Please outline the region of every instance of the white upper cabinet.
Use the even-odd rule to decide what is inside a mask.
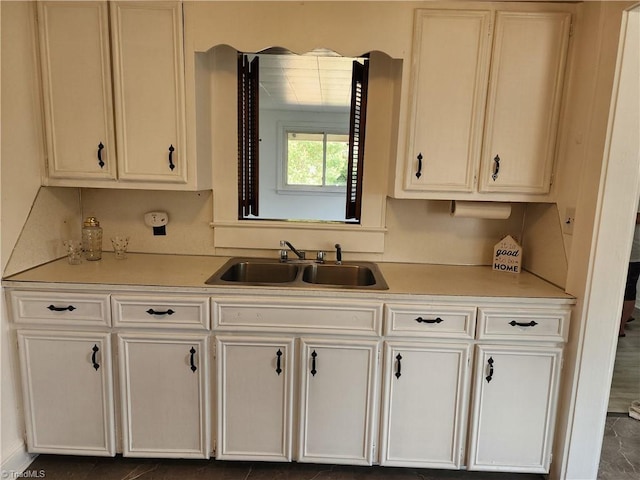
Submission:
[[[38,2],[41,65],[44,99],[48,156],[47,165],[49,179],[89,179],[104,182],[114,181],[116,174],[116,158],[114,134],[109,35],[108,8],[106,2]]]
[[[180,3],[116,2],[111,5],[116,123],[118,142],[118,170],[120,180],[149,180],[157,182],[186,182],[185,143],[183,44],[182,25],[182,8]]]
[[[543,194],[549,191],[553,162],[560,100],[571,18],[571,14],[563,12],[527,13],[498,11],[496,15],[496,23],[484,136],[480,188],[484,192],[510,192]]]
[[[182,2],[104,2],[80,1],[76,2],[38,2],[38,11],[48,153],[48,161],[44,184],[55,186],[130,188],[170,190],[199,190],[211,188],[211,159],[197,158],[195,135],[191,145],[187,146],[186,117],[186,96]]]
[[[406,190],[452,191],[471,192],[474,186],[474,178],[480,152],[490,45],[489,29],[491,11],[419,10],[415,19],[411,103],[413,107],[410,122],[410,151],[409,158],[405,165],[404,186]]]
[[[397,165],[394,196],[407,198],[505,200],[520,201],[545,200],[550,192],[563,78],[569,42],[571,12],[539,4],[522,5],[486,3],[486,9],[470,10],[442,9],[418,9],[415,14],[410,86],[408,101],[408,132],[404,160]]]

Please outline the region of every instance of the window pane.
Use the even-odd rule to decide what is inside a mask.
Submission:
[[[305,133],[289,132],[287,136],[287,150],[288,154],[287,165],[287,183],[290,185],[301,185],[322,186],[323,172],[323,139],[324,135],[321,133]]]
[[[349,135],[327,134],[327,141],[326,168],[326,185],[333,186],[345,186],[347,178],[348,156],[348,145]]]

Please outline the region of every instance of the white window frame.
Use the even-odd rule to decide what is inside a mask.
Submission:
[[[278,138],[276,150],[277,158],[277,193],[284,194],[325,195],[332,195],[341,194],[346,195],[346,186],[326,186],[290,185],[287,183],[288,161],[288,132],[305,133],[317,133],[345,135],[349,136],[349,125],[338,122],[331,122],[295,121],[297,122],[277,122],[277,132]]]

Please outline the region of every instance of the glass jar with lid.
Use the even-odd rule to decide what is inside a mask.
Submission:
[[[96,217],[90,216],[85,219],[82,230],[82,242],[85,258],[90,261],[100,260],[102,256],[102,241],[103,231]]]

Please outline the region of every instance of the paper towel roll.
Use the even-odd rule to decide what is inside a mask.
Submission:
[[[454,217],[481,218],[486,219],[508,219],[511,213],[511,204],[507,203],[489,202],[459,201],[453,200],[451,203],[450,215]]]

